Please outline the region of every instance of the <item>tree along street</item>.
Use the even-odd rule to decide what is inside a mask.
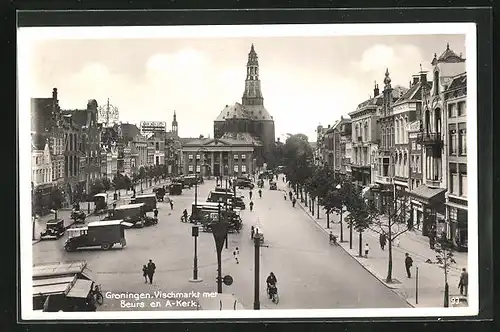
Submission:
[[[264,234],[267,247],[261,248],[261,263],[260,294],[261,308],[291,309],[298,308],[354,308],[407,307],[406,303],[383,285],[338,247],[331,246],[320,229],[303,213],[292,207],[290,200],[284,201],[282,191],[271,191],[266,183],[262,199],[254,196],[254,211],[244,210],[241,214],[244,224],[240,234],[229,234],[228,249],[222,249],[222,275],[231,274],[235,283],[222,289],[224,293],[233,293],[247,309],[253,309],[254,293],[254,250],[250,235],[250,225],[259,225]],[[126,231],[127,247],[123,249],[118,248],[107,251],[96,249],[68,253],[63,250],[64,237],[57,241],[44,241],[33,246],[33,263],[80,260],[86,260],[104,291],[110,294],[168,292],[216,292],[216,261],[215,246],[212,234],[200,232],[198,240],[198,263],[200,283],[191,283],[193,263],[193,239],[191,235],[191,224],[180,222],[181,213],[186,208],[189,212],[194,199],[194,189],[186,189],[181,196],[173,196],[174,210],[166,203],[159,203],[159,224],[141,229],[130,229]],[[150,303],[156,299],[130,300],[124,304],[121,299],[105,299],[105,304],[98,310],[185,310],[194,308],[180,306],[151,308]],[[280,303],[276,305],[266,298],[265,280],[270,271],[277,275]],[[144,283],[141,268],[148,260],[152,259],[157,268],[152,285]],[[214,180],[207,180],[198,188],[199,200],[204,201],[215,185]],[[232,253],[235,247],[239,248],[239,265],[235,260]],[[246,195],[245,202],[248,208],[248,190],[241,190]],[[141,308],[139,302],[144,302]]]

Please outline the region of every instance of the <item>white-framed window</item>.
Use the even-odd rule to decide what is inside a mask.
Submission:
[[[200,160],[200,156],[198,153],[196,156],[197,161],[198,160]]]
[[[239,159],[238,154],[234,154],[234,160],[238,160]]]
[[[241,169],[242,173],[246,173],[246,165],[242,165]]]
[[[194,167],[193,165],[189,165],[188,168],[189,172],[192,172]]]
[[[188,157],[189,160],[192,160],[193,159],[193,155],[191,154],[189,154]]]
[[[196,166],[196,171],[197,173],[200,172],[201,168],[201,166],[199,165]]]
[[[234,165],[233,170],[235,171],[233,172],[238,172],[239,170],[239,165]]]
[[[245,160],[246,158],[246,154],[242,154],[241,157],[242,160]]]

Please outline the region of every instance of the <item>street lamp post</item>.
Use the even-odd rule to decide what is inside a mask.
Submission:
[[[194,211],[192,208],[192,215],[194,218],[194,220],[198,220],[198,208],[197,204],[198,188],[198,175],[197,168],[198,164],[197,163],[199,158],[198,157],[199,152],[206,150],[203,148],[201,148],[196,151],[195,160],[195,204]],[[201,167],[200,169],[200,174],[201,172]]]
[[[198,266],[197,247],[197,238],[199,234],[199,227],[195,225],[196,226],[192,226],[192,235],[194,239],[194,259],[193,274],[193,278],[189,280],[191,281],[189,282],[200,282],[204,280],[200,278],[198,278]]]
[[[228,179],[226,174],[225,185],[225,191],[227,194],[228,186]],[[226,217],[227,219],[228,206],[227,202],[227,198],[226,197],[225,204]],[[228,249],[228,236],[226,233],[225,245],[225,249]],[[225,166],[226,170],[226,173],[229,173],[227,172],[228,168],[228,165]],[[233,203],[234,205],[234,202]]]
[[[259,286],[260,272],[260,248],[261,234],[257,232],[254,236],[255,261],[255,265],[254,269],[255,273],[254,280],[254,310],[260,310]]]
[[[217,261],[218,265],[217,274],[217,292],[222,294],[222,275],[221,258],[221,254],[223,247],[225,238],[227,234],[228,226],[227,222],[222,222],[220,213],[221,205],[221,197],[218,202],[218,222],[212,223],[211,225],[214,238],[216,246],[217,254]]]

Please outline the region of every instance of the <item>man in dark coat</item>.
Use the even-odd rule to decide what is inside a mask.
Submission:
[[[149,279],[150,283],[151,284],[152,284],[153,278],[155,271],[156,268],[155,263],[154,264],[150,258],[148,265],[147,263],[147,275]]]
[[[411,273],[410,268],[412,267],[413,261],[409,254],[407,253],[405,253],[405,266],[408,278],[411,278]]]
[[[386,244],[387,238],[385,232],[384,232],[380,234],[379,240],[381,249],[384,250]]]

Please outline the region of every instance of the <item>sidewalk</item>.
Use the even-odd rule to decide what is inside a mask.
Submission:
[[[40,233],[44,231],[46,227],[46,223],[50,220],[54,219],[54,213],[50,213],[36,219],[35,224],[35,239],[31,241],[33,245],[40,242]],[[57,213],[58,218],[64,220],[64,225],[66,229],[72,226],[75,222],[70,218],[71,214],[72,208],[64,208],[58,210]],[[119,190],[120,195],[118,200],[119,204],[125,204],[128,199],[132,196],[133,192],[131,191]],[[168,179],[163,180],[165,181],[161,181],[156,184],[153,182],[152,186],[145,186],[143,183],[143,192],[146,193],[154,188],[159,187],[166,185],[170,180]],[[80,202],[80,209],[84,211],[88,216],[88,211],[90,207],[91,214],[94,209],[94,202]],[[106,192],[108,195],[108,204],[112,204],[114,200],[113,199],[114,190],[109,190]],[[140,195],[140,184],[136,186],[136,193]]]
[[[359,233],[353,232],[351,250],[349,243],[349,228],[343,223],[343,242],[339,244],[348,254],[385,285],[407,301],[413,307],[443,307],[444,297],[444,270],[436,264],[424,263],[428,258],[435,262],[436,252],[429,248],[427,237],[422,236],[416,231],[409,231],[398,236],[399,246],[393,246],[392,283],[385,282],[388,270],[388,250],[387,245],[383,251],[379,244],[379,234],[372,230],[366,230],[362,235],[362,249],[364,255],[364,246],[367,242],[370,248],[368,258],[359,257]],[[297,204],[325,233],[325,241],[328,241],[328,235],[331,231],[340,240],[340,216],[335,213],[330,214],[330,229],[326,228],[326,214],[320,205],[320,219],[317,218],[317,205],[313,214],[309,211],[310,207],[301,202],[297,198]],[[452,252],[457,263],[449,267],[448,280],[450,296],[459,295],[458,284],[460,272],[463,267],[467,268],[467,253]],[[411,271],[411,278],[407,277],[404,263],[405,253],[409,253],[414,262]],[[418,305],[416,301],[416,273],[418,267]],[[343,220],[348,213],[344,213]],[[281,185],[282,189],[289,190]]]

